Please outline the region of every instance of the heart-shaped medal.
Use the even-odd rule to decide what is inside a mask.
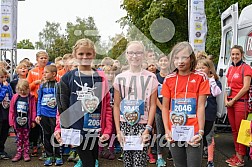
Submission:
[[[9,100],[5,100],[5,98],[2,102],[2,105],[4,109],[5,109],[9,108],[10,104],[10,101]]]
[[[22,126],[26,124],[27,122],[27,117],[17,117],[16,120],[17,121],[18,125]]]
[[[57,98],[54,97],[50,98],[47,102],[47,106],[51,108],[55,108],[56,104],[56,99]]]
[[[91,97],[84,97],[81,101],[82,106],[85,110],[86,111],[89,113],[93,113],[95,111],[99,104],[99,100],[98,97],[94,96],[89,96]]]
[[[123,115],[124,117],[124,118],[128,124],[132,126],[138,123],[140,119],[140,113],[138,111],[134,110],[135,111],[131,111],[127,110],[129,111],[125,111]]]
[[[170,119],[172,123],[172,125],[178,126],[182,126],[186,124],[187,118],[185,113],[183,112],[178,112],[172,111],[170,114]]]

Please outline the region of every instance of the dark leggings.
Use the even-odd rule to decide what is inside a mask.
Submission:
[[[30,142],[33,143],[33,146],[37,146],[38,140],[40,135],[42,131],[40,126],[37,124],[36,125],[33,129],[32,127],[30,131],[29,138]]]
[[[9,132],[9,124],[8,120],[0,120],[0,152],[4,152],[4,148],[5,148],[4,146],[8,136]]]
[[[204,130],[203,141],[203,146],[206,147],[208,146],[207,143],[206,137],[210,132],[212,129],[214,122],[215,121],[207,121],[206,119],[205,124]]]
[[[76,151],[78,154],[82,162],[82,166],[85,167],[94,167],[96,159],[98,159],[98,139],[96,136],[95,138],[91,137],[93,138],[84,139],[80,146],[76,147]],[[93,141],[94,139],[94,143]],[[87,140],[89,141],[86,141]]]

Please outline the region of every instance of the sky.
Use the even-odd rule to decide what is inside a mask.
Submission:
[[[39,40],[38,34],[45,27],[46,21],[60,23],[63,33],[67,22],[75,23],[76,17],[85,18],[92,16],[99,31],[103,41],[108,40],[109,36],[113,37],[114,35],[122,32],[119,23],[116,23],[117,20],[126,15],[126,11],[120,8],[121,0],[27,0],[23,1],[18,1],[18,21],[17,40],[18,42],[24,39],[30,39],[30,41],[34,43]]]

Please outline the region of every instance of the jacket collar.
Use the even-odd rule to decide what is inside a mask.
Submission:
[[[231,64],[234,66],[239,66],[243,64],[244,63],[241,59],[236,65],[232,62]]]

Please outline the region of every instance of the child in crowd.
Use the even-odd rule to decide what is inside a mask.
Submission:
[[[103,68],[103,70],[105,74],[106,78],[108,81],[110,96],[110,101],[111,107],[113,107],[114,101],[114,93],[113,84],[115,76],[115,72],[117,69],[117,67],[115,66],[105,65]],[[114,160],[115,158],[114,151],[115,141],[108,141],[108,150],[104,147],[99,147],[99,149],[100,157],[111,160]],[[114,120],[112,126],[114,127],[112,127],[113,134],[115,134],[115,129]],[[112,140],[114,140],[113,138]]]
[[[173,158],[174,166],[179,167],[193,166],[194,167],[201,167],[202,159],[202,139],[204,134],[205,114],[205,105],[207,96],[210,94],[210,90],[209,83],[204,73],[195,71],[195,68],[197,64],[195,55],[191,46],[188,42],[180,42],[174,46],[170,54],[170,60],[172,67],[173,73],[167,75],[163,83],[162,90],[163,99],[162,116],[166,134],[166,139],[172,143],[169,147]],[[181,138],[181,133],[185,134]],[[185,129],[180,127],[182,126],[187,128]]]
[[[37,67],[34,68],[29,71],[28,74],[27,79],[30,85],[30,93],[35,96],[37,103],[38,95],[38,91],[39,87],[42,82],[44,68],[47,64],[49,59],[48,53],[44,51],[40,51],[36,53]],[[39,137],[41,132],[41,130],[40,126],[35,126],[35,127],[31,129],[29,137],[30,138],[30,142],[32,142],[33,146],[31,156],[38,156],[38,145],[37,147]]]
[[[73,70],[63,76],[60,81],[58,86],[57,97],[58,110],[60,114],[60,121],[56,121],[61,125],[58,124],[55,133],[56,139],[61,143],[62,141],[59,128],[72,128],[76,130],[80,130],[80,134],[84,139],[80,141],[80,145],[75,148],[80,158],[75,167],[91,167],[98,166],[97,162],[98,156],[98,139],[102,142],[109,140],[112,132],[112,110],[110,104],[110,96],[108,84],[104,72],[95,70],[91,68],[91,63],[96,55],[94,43],[88,39],[79,39],[74,46],[72,55],[78,60],[79,64],[78,69]],[[89,103],[83,103],[88,100],[92,99],[92,105]],[[92,124],[88,122],[96,122]]]
[[[113,66],[116,66],[117,68],[117,70],[115,72],[115,76],[120,73],[121,65],[120,61],[118,60],[114,60]]]
[[[0,158],[4,159],[8,159],[11,157],[4,151],[5,147],[4,146],[8,136],[9,132],[9,109],[10,101],[12,97],[12,90],[9,84],[6,80],[8,75],[7,71],[3,68],[0,68]]]
[[[22,157],[22,151],[23,153],[23,157],[25,162],[29,161],[31,160],[29,154],[29,135],[30,129],[35,127],[36,107],[35,99],[34,95],[31,95],[28,81],[24,79],[19,79],[18,84],[17,82],[16,89],[17,93],[15,94],[11,100],[9,114],[9,124],[15,129],[17,137],[17,152],[15,156],[13,157],[12,162],[16,162],[20,160]]]
[[[157,68],[157,64],[156,60],[152,59],[150,59],[149,61],[148,59],[148,64],[146,70],[148,70],[150,72],[154,73],[155,75],[160,72],[159,71]],[[155,145],[150,147],[149,147],[147,152],[148,154],[149,159],[149,163],[152,164],[156,163],[156,160],[153,154],[152,155],[152,150],[156,151],[156,147]],[[153,139],[153,137],[156,132],[156,121],[154,120],[152,127],[153,125],[153,131],[151,133],[151,142]]]
[[[0,61],[0,68],[2,68],[6,69],[8,65],[5,61]]]
[[[21,60],[19,64],[22,63],[26,64],[26,65],[29,71],[30,70],[33,68],[34,68],[34,66],[32,62],[29,62],[31,61],[27,58],[23,58],[25,59]]]
[[[58,71],[62,70],[64,66],[63,62],[63,58],[60,56],[61,57],[56,57],[54,61],[55,63],[55,67],[56,65],[57,71]]]
[[[165,78],[168,74],[169,72],[168,67],[169,69],[169,61],[167,56],[165,55],[161,55],[158,60],[158,61],[160,68],[160,72],[156,74],[158,82],[159,82],[158,87],[158,92],[157,107],[155,117],[157,136],[157,159],[157,163],[156,161],[157,167],[162,167],[166,166],[166,162],[163,158],[164,149],[163,151],[163,149],[165,145],[163,141],[164,140],[163,135],[164,137],[165,133],[162,116],[162,101],[163,97],[161,93],[162,87],[163,82]],[[168,153],[168,160],[172,160],[172,157],[170,151]]]
[[[114,60],[112,58],[108,57],[104,57],[101,62],[102,69],[104,66],[113,66],[114,62]]]
[[[129,70],[117,75],[114,82],[114,118],[118,140],[123,147],[123,156],[124,166],[127,167],[137,166],[146,167],[147,165],[147,146],[145,145],[149,140],[145,137],[149,137],[150,132],[152,132],[152,125],[154,120],[156,109],[157,94],[157,90],[158,82],[155,74],[141,68],[141,65],[144,58],[144,54],[145,50],[144,45],[139,41],[132,41],[127,45],[126,54],[126,58],[129,64]],[[129,150],[125,148],[125,143],[138,143],[139,149],[133,150]],[[132,141],[133,135],[137,141]],[[137,112],[133,115],[132,112]],[[127,139],[125,138],[127,135]]]
[[[69,66],[69,71],[73,70],[79,67],[77,66],[79,65],[77,60],[75,58],[71,58],[73,59],[69,60],[69,64],[68,62]]]
[[[215,71],[215,69],[214,65],[212,61],[208,59],[199,59],[197,63],[197,70],[198,70],[205,73],[208,77],[210,88],[211,96],[210,94],[207,98],[207,104],[205,110],[205,125],[204,130],[203,143],[206,148],[205,150],[208,150],[208,160],[207,167],[214,167],[213,157],[214,153],[214,139],[213,134],[209,134],[212,136],[209,143],[207,142],[206,137],[211,131],[213,128],[214,123],[216,119],[217,109],[217,104],[216,97],[221,94],[221,90],[222,86],[220,81],[218,80],[219,78]]]
[[[53,147],[51,143],[51,138],[54,132],[54,131],[56,124],[56,115],[57,111],[56,98],[56,86],[57,82],[56,79],[57,69],[55,65],[46,65],[44,69],[44,83],[40,85],[39,92],[38,102],[37,107],[37,113],[36,122],[41,125],[44,137],[44,146],[47,158],[46,159],[44,163],[44,166],[51,166],[53,161],[53,156],[56,156],[55,157],[55,165],[58,166],[63,164],[63,161],[60,155],[59,148],[59,147]],[[54,148],[55,154],[56,155],[53,155],[53,148]]]
[[[20,63],[16,68],[15,72],[16,70],[17,75],[16,79],[13,79],[10,83],[10,85],[13,91],[13,94],[16,94],[16,86],[20,78],[21,79],[26,79],[28,72],[28,68],[26,64],[24,63]]]
[[[156,60],[149,60],[148,63],[147,70],[155,74],[159,73],[159,70],[157,68],[157,64]]]
[[[60,79],[63,75],[69,71],[70,71],[69,66],[69,61],[73,58],[72,54],[68,53],[69,54],[65,54],[62,59],[63,60],[63,64],[64,66],[62,70],[61,68],[61,70],[57,72],[57,75],[56,80],[59,81],[60,81]]]

